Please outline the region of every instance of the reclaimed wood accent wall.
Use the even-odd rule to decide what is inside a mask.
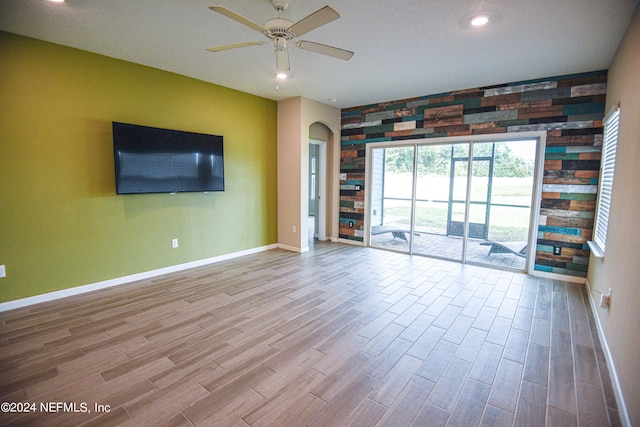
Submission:
[[[545,130],[547,134],[541,209],[539,218],[535,262],[535,270],[585,277],[590,253],[586,242],[591,239],[596,201],[601,151],[607,75],[606,70],[583,74],[555,77],[465,90],[350,108],[342,110],[340,183],[340,238],[363,242],[364,237],[366,144],[370,143],[468,135],[538,131]],[[562,255],[553,255],[553,246],[562,247]]]

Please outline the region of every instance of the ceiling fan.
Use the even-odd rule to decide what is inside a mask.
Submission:
[[[287,42],[340,18],[338,12],[328,6],[324,7],[295,23],[281,16],[282,11],[288,8],[288,0],[270,0],[278,13],[278,17],[266,21],[263,26],[223,6],[215,5],[210,7],[210,9],[261,33],[273,42],[276,62],[276,74],[283,78],[290,69]],[[298,48],[344,60],[348,60],[353,56],[354,52],[331,46],[304,40],[299,40],[295,44]],[[264,45],[268,41],[253,41],[226,45],[207,49],[207,51],[215,52],[251,46]]]

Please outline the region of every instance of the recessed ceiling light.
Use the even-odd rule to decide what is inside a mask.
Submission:
[[[49,0],[50,2],[59,3],[63,3],[66,1],[64,0]]]
[[[480,15],[475,15],[470,18],[469,21],[470,24],[475,27],[478,27],[486,25],[489,21],[490,20],[490,16],[486,14],[478,14]]]

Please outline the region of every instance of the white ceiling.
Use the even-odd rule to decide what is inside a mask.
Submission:
[[[341,14],[341,18],[307,34],[301,38],[354,51],[354,57],[347,62],[295,48],[290,44],[291,77],[276,88],[273,48],[270,44],[214,53],[206,52],[205,48],[240,42],[266,40],[261,34],[209,9],[212,4],[222,5],[260,24],[277,15],[269,0],[68,0],[62,5],[43,0],[0,0],[0,29],[169,71],[275,100],[301,96],[341,108],[439,93],[453,90],[567,74],[607,69],[639,0],[351,0],[292,0],[283,16],[295,22],[328,4]],[[490,13],[492,20],[485,28],[470,28],[468,18],[478,12]]]

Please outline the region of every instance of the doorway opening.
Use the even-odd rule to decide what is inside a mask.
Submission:
[[[439,141],[434,143],[390,144],[372,144],[367,153],[369,160],[368,229],[367,244],[373,247],[470,263],[526,271],[531,268],[532,244],[535,240],[534,226],[539,208],[539,186],[541,138],[516,139],[512,135],[497,139],[494,135],[491,140]]]
[[[308,234],[309,245],[313,245],[316,239],[322,241],[326,240],[326,161],[327,141],[311,139],[309,142],[309,183]]]

